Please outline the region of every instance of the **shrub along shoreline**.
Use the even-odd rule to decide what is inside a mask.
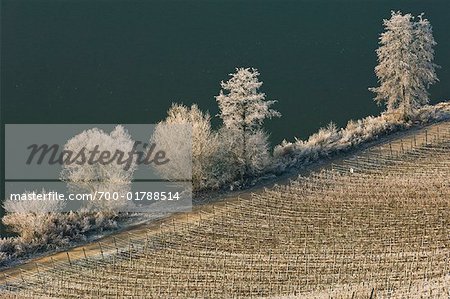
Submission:
[[[369,116],[356,121],[350,120],[345,128],[338,129],[332,122],[325,128],[321,129],[306,140],[301,140],[297,139],[293,142],[284,141],[274,149],[274,157],[277,161],[275,165],[274,170],[278,172],[283,172],[286,168],[302,166],[318,160],[322,157],[326,157],[351,150],[356,148],[360,145],[377,139],[382,136],[440,121],[450,119],[450,100],[433,105],[426,105],[417,110],[413,116],[408,121],[404,121],[398,113],[383,113],[379,116]]]

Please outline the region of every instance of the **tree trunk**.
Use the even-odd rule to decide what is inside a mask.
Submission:
[[[405,87],[406,86],[402,85],[402,89],[403,105],[403,118],[406,122],[409,118],[409,114],[410,104],[408,99],[407,101],[406,90],[405,92]]]
[[[247,161],[246,142],[246,133],[247,129],[246,120],[246,110],[247,108],[245,104],[243,106],[242,117],[243,121],[242,130],[242,146],[243,144],[242,151],[242,156],[244,163],[243,167],[241,169],[241,180],[243,181],[247,173],[247,165],[248,165]]]

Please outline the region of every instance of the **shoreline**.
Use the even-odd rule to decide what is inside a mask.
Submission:
[[[281,175],[267,180],[262,180],[250,188],[243,190],[223,192],[213,192],[205,194],[194,202],[192,212],[175,213],[136,223],[122,227],[115,231],[111,231],[104,235],[94,234],[85,242],[75,244],[71,247],[51,252],[44,252],[28,259],[20,260],[14,264],[0,269],[0,280],[4,282],[16,278],[24,272],[33,272],[37,270],[37,265],[49,266],[58,261],[72,260],[107,253],[106,249],[115,251],[116,245],[116,239],[127,238],[137,235],[158,233],[164,230],[164,226],[177,221],[192,222],[201,221],[207,212],[231,202],[250,198],[251,194],[263,192],[267,188],[271,188],[276,185],[287,185],[300,175],[306,175],[312,172],[330,167],[349,157],[362,153],[366,150],[375,148],[400,150],[400,142],[402,147],[414,136],[433,129],[443,123],[449,122],[449,120],[444,120],[413,127],[382,136],[375,140],[363,143],[347,151],[335,154],[327,158],[323,158],[304,166],[297,168],[293,168]]]

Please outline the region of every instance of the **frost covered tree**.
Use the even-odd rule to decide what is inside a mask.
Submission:
[[[381,34],[379,42],[380,46],[377,50],[378,64],[375,68],[375,72],[378,78],[379,87],[368,89],[376,93],[375,101],[379,103],[385,102],[387,107],[388,112],[400,111],[404,119],[409,119],[417,108],[428,102],[428,97],[427,88],[437,80],[435,69],[436,65],[432,62],[434,57],[433,46],[436,44],[433,38],[431,26],[428,20],[424,19],[420,15],[418,23],[414,21],[414,17],[410,14],[403,15],[401,12],[392,12],[390,20],[383,20],[385,31]]]
[[[60,175],[61,180],[67,182],[69,187],[74,191],[93,194],[98,191],[103,192],[124,194],[130,190],[133,174],[137,167],[136,161],[136,157],[130,155],[134,146],[134,142],[128,132],[123,126],[119,125],[109,134],[100,129],[96,128],[86,130],[70,139],[64,146],[64,158],[63,169]],[[120,196],[118,200],[114,200],[98,202],[90,202],[90,208],[97,209],[104,209],[112,211],[117,211],[127,204],[126,200],[120,200]],[[107,152],[111,153],[108,157],[104,156],[102,160],[101,155]]]
[[[413,48],[417,57],[417,62],[414,66],[415,73],[418,78],[415,91],[416,93],[416,99],[413,103],[413,108],[417,108],[428,103],[429,101],[429,94],[427,90],[431,84],[437,83],[438,79],[436,74],[436,70],[439,66],[433,63],[434,57],[434,51],[433,47],[437,44],[433,36],[432,27],[428,19],[423,18],[423,14],[418,16],[418,21],[415,22],[414,33],[415,39],[413,44]]]
[[[217,133],[212,130],[210,122],[211,116],[207,113],[203,113],[196,104],[189,107],[178,104],[172,104],[165,120],[158,123],[150,141],[166,151],[167,155],[171,160],[169,163],[159,166],[156,169],[164,178],[174,180],[192,178],[194,190],[214,187],[215,183],[213,178],[215,174],[214,165],[216,162],[219,145]]]
[[[235,74],[230,74],[231,78],[225,82],[221,82],[222,89],[216,99],[219,106],[219,115],[223,121],[225,128],[229,131],[226,135],[233,140],[236,145],[236,161],[240,166],[240,173],[241,179],[247,175],[251,175],[256,169],[253,165],[260,167],[261,161],[256,162],[254,156],[266,156],[264,155],[255,153],[255,143],[261,145],[260,151],[267,151],[267,138],[261,130],[264,120],[269,118],[282,116],[279,112],[270,108],[276,101],[272,100],[266,100],[266,94],[259,91],[263,83],[258,79],[259,73],[257,69],[251,68],[237,68]],[[256,140],[259,136],[260,140]]]

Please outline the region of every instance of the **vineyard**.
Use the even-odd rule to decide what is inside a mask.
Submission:
[[[66,258],[43,264],[36,263],[32,269],[0,278],[0,293],[7,298],[257,298],[261,297],[284,298],[450,298],[450,121],[426,128],[404,138],[370,148],[320,170],[302,176],[285,186],[277,186],[252,195],[250,199],[233,200],[209,206],[195,216],[186,215],[164,222],[158,231],[130,232],[127,238],[113,238],[113,242],[100,242],[96,244],[99,254],[91,254],[83,248],[77,256],[68,252]]]

